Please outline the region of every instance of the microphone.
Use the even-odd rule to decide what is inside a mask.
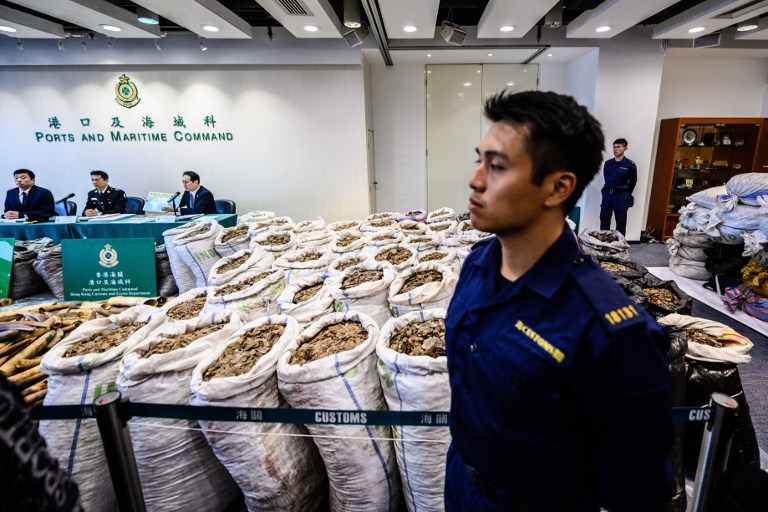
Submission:
[[[56,201],[55,201],[54,205],[55,204],[61,203],[75,196],[75,194],[73,193],[69,193],[68,195],[63,198]]]
[[[181,193],[177,191],[167,202],[168,204],[172,203],[175,199],[181,195]]]

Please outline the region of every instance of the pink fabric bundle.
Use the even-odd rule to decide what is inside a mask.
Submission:
[[[745,285],[739,285],[739,286],[727,288],[721,299],[731,312],[733,312],[739,309],[749,315],[764,321],[768,321],[768,297],[761,296]]]

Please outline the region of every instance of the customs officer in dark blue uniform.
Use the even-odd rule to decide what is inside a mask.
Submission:
[[[85,216],[94,216],[106,214],[122,214],[126,213],[127,196],[123,190],[109,186],[109,177],[106,172],[99,170],[95,170],[90,173],[92,182],[94,189],[88,192],[86,204],[82,214]]]
[[[600,214],[600,230],[610,230],[612,215],[616,220],[616,228],[622,235],[626,235],[627,211],[635,203],[632,193],[637,182],[637,168],[634,162],[624,156],[628,143],[626,139],[620,138],[613,141],[613,151],[614,157],[604,163],[603,171],[605,182],[602,192],[602,198]]]
[[[470,180],[469,218],[476,229],[497,235],[477,243],[465,262],[446,317],[446,342],[452,402],[450,426],[453,440],[447,456],[445,500],[446,511],[597,512],[603,507],[611,511],[653,511],[664,505],[674,490],[669,455],[673,444],[670,385],[666,357],[669,342],[663,329],[628,297],[593,261],[584,255],[563,219],[599,169],[604,139],[598,122],[571,98],[547,91],[491,96],[484,109],[492,124],[477,149],[479,163]]]

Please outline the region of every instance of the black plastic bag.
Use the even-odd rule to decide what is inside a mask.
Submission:
[[[42,238],[40,239],[25,241],[15,241],[15,245],[9,289],[9,297],[15,300],[48,291],[48,287],[45,282],[35,271],[33,265],[37,257],[39,251],[54,244],[50,238]]]
[[[636,282],[623,277],[615,277],[614,280],[623,288],[625,292],[635,304],[636,304],[647,310],[648,302],[648,298],[645,294],[641,285]]]
[[[673,407],[681,407],[685,405],[686,397],[686,368],[687,336],[684,330],[676,328],[666,327],[670,340],[670,345],[667,355],[668,365],[671,378],[672,403]],[[674,424],[674,443],[672,455],[672,469],[675,480],[675,490],[673,496],[664,508],[665,512],[685,512],[687,498],[685,488],[685,479],[683,469],[683,454],[685,431],[685,424]]]
[[[62,262],[61,244],[40,250],[36,259],[33,263],[33,267],[35,271],[44,281],[56,298],[60,299],[64,299],[64,292]]]
[[[634,282],[641,286],[644,294],[648,297],[647,311],[657,318],[673,313],[685,315],[690,315],[692,310],[693,299],[687,294],[673,281],[664,281],[650,274],[647,274],[641,279]],[[653,302],[653,298],[648,291],[649,288],[660,288],[670,291],[677,299],[675,304],[671,305]]]
[[[158,295],[167,297],[178,295],[179,291],[173,275],[165,245],[162,244],[155,247],[156,269],[157,291]]]
[[[595,256],[596,263],[614,278],[621,277],[631,280],[635,280],[640,278],[647,274],[647,268],[640,264],[627,260],[611,256]],[[611,270],[605,267],[602,263],[612,263],[616,265],[621,265],[630,269],[626,271],[622,270]]]
[[[744,250],[744,244],[734,245],[728,245],[715,243],[713,247],[703,249],[707,257],[705,267],[712,275],[719,275],[736,278],[741,282],[741,269],[749,262],[750,257],[741,256]]]

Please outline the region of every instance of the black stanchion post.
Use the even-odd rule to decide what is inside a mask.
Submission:
[[[146,510],[131,440],[126,421],[131,418],[128,407],[128,401],[121,401],[121,394],[117,390],[100,395],[94,402],[97,422],[105,452],[111,478],[120,512],[145,512]]]
[[[691,512],[710,512],[719,478],[728,467],[728,459],[735,426],[735,421],[738,404],[734,399],[727,395],[720,393],[713,393],[710,400],[711,414],[704,431],[691,501]]]

